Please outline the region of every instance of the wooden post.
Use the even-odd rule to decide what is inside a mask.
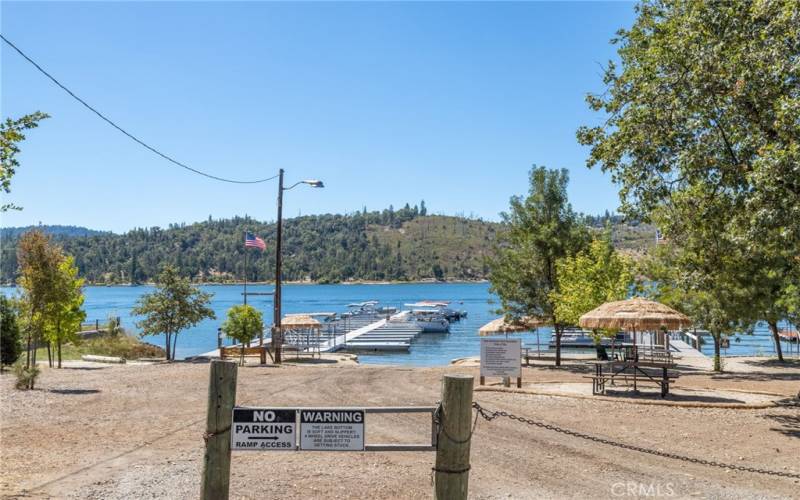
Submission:
[[[206,432],[204,437],[206,441],[201,492],[201,500],[227,499],[229,494],[230,470],[230,435],[232,419],[232,411],[235,404],[236,394],[237,365],[233,362],[211,361],[208,401]]]
[[[440,421],[437,437],[437,449],[434,482],[434,499],[439,500],[466,500],[468,496],[468,486],[472,424],[472,401],[473,377],[464,375],[445,375],[443,381]]]

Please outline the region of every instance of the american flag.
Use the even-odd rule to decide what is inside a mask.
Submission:
[[[245,233],[245,247],[253,247],[258,248],[262,251],[265,251],[266,247],[264,240],[250,233]]]

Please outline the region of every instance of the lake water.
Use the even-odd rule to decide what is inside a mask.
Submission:
[[[480,354],[478,328],[498,316],[491,311],[497,308],[496,298],[489,293],[489,285],[485,283],[459,283],[429,284],[334,285],[283,285],[283,313],[314,312],[344,312],[348,303],[378,300],[381,305],[402,308],[403,304],[423,300],[453,300],[453,308],[467,310],[467,318],[452,323],[450,334],[424,334],[417,337],[408,353],[374,354],[358,353],[362,363],[426,366],[447,365],[452,359]],[[214,350],[217,345],[217,331],[230,307],[242,301],[242,287],[237,285],[201,286],[201,289],[214,294],[211,306],[218,319],[204,321],[195,327],[182,332],[178,338],[177,357],[182,358]],[[137,331],[131,310],[138,297],[153,290],[151,286],[125,287],[90,287],[85,287],[87,321],[98,319],[102,322],[109,316],[119,316],[125,329],[132,333]],[[728,354],[749,355],[774,353],[774,347],[766,331],[761,327],[754,336],[739,336],[740,342],[732,341]],[[248,299],[250,304],[262,311],[266,322],[272,323],[272,296],[255,296]],[[263,292],[273,291],[271,285],[248,285],[248,291]],[[538,329],[541,340],[546,346],[552,331],[547,327]],[[525,344],[536,344],[536,333],[519,335]],[[146,341],[163,346],[163,337],[151,335]],[[15,293],[14,287],[0,287],[0,292],[9,295]],[[713,344],[703,345],[703,352],[710,354],[713,350]]]

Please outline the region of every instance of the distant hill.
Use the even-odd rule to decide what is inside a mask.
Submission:
[[[326,282],[404,280],[484,280],[489,273],[484,260],[492,252],[499,233],[503,231],[503,224],[455,216],[427,215],[424,209],[407,205],[399,210],[365,211],[344,215],[325,214],[293,218],[284,221],[284,279],[294,281]],[[90,283],[150,282],[164,264],[169,263],[177,267],[182,274],[198,282],[224,282],[241,280],[244,275],[243,234],[247,229],[267,241],[267,251],[248,250],[248,281],[271,281],[274,276],[274,256],[275,224],[237,217],[232,219],[212,220],[191,224],[172,224],[167,228],[142,228],[119,234],[62,226],[40,226],[62,244],[66,252],[74,256],[81,273]],[[613,225],[615,245],[636,253],[653,243],[653,229],[645,226],[626,225],[607,215],[598,217],[585,217],[587,225],[600,229],[608,222]],[[17,272],[16,240],[27,228],[5,228],[0,257],[0,280],[5,283],[15,281]]]
[[[50,225],[40,225],[36,226],[14,227],[4,228],[0,228],[0,239],[4,240],[8,238],[15,239],[26,232],[33,229],[37,229],[54,236],[65,237],[81,237],[106,234],[111,234],[108,232],[94,230],[78,226]]]

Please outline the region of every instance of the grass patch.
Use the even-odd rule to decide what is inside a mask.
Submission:
[[[82,355],[95,355],[119,357],[131,360],[142,358],[165,357],[163,348],[142,342],[137,338],[121,334],[114,336],[99,337],[62,345],[62,360],[80,360]],[[38,348],[37,353],[37,360],[47,360],[47,348]],[[53,356],[55,361],[57,355],[54,348]]]

